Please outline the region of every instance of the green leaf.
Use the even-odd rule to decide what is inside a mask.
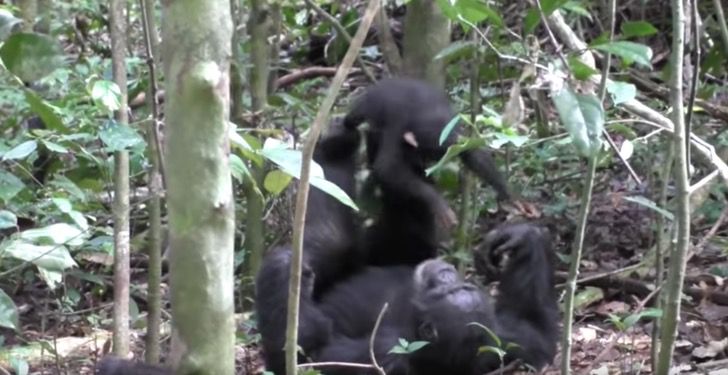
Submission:
[[[640,37],[644,37],[653,35],[657,34],[658,30],[650,23],[646,21],[626,21],[621,24],[622,37],[625,38]]]
[[[0,170],[0,199],[7,202],[20,192],[25,186],[25,185],[19,178],[12,174],[1,169]]]
[[[574,298],[574,306],[579,309],[587,306],[604,298],[604,292],[602,289],[594,287],[585,287],[584,289],[576,294]]]
[[[64,198],[53,198],[51,199],[54,204],[61,212],[65,213],[69,213],[72,209],[72,205],[70,201],[68,199]]]
[[[34,140],[30,140],[22,143],[13,148],[7,152],[3,155],[2,160],[16,160],[23,159],[32,153],[37,149],[37,142]]]
[[[99,132],[99,136],[106,147],[106,152],[114,152],[133,148],[144,145],[145,143],[144,139],[138,134],[136,130],[126,125],[120,124],[113,121],[108,121],[106,126],[103,127]]]
[[[426,175],[430,175],[441,168],[447,163],[452,160],[456,157],[463,152],[473,149],[484,147],[486,146],[485,140],[481,139],[473,138],[467,138],[449,147],[447,151],[443,157],[433,166],[427,169],[426,170]]]
[[[410,353],[417,351],[421,349],[425,346],[429,344],[429,342],[425,341],[414,341],[409,344],[407,348]]]
[[[296,178],[300,178],[301,161],[302,156],[300,151],[287,149],[280,141],[272,139],[267,139],[261,153],[265,157],[274,163],[284,172]],[[310,184],[319,189],[332,196],[344,204],[358,211],[358,208],[351,198],[340,188],[332,182],[325,180],[323,169],[315,161],[311,161],[311,165]]]
[[[27,89],[24,92],[25,98],[29,105],[31,111],[41,119],[47,128],[62,133],[68,133],[68,128],[64,125],[62,120],[57,113],[57,111],[54,107],[31,90]]]
[[[12,299],[0,288],[0,327],[2,327],[14,330],[18,330],[19,326],[19,316],[17,307],[14,303]]]
[[[121,90],[115,82],[104,80],[97,80],[92,83],[92,86],[90,92],[91,97],[97,105],[109,113],[117,110],[120,108]]]
[[[56,223],[45,227],[30,229],[21,233],[20,238],[21,238],[30,242],[43,243],[49,243],[59,245],[81,246],[85,241],[86,233],[78,228],[69,224],[63,223]]]
[[[49,270],[60,271],[77,266],[67,249],[63,246],[49,245],[35,245],[19,240],[15,240],[4,246],[3,252],[3,257],[10,257],[35,264],[37,267]]]
[[[541,21],[540,14],[539,10],[537,6],[533,6],[533,7],[529,9],[525,18],[524,19],[524,29],[528,35],[533,32],[535,28]],[[567,4],[570,0],[544,0],[540,2],[541,6],[544,16],[548,16],[556,10]]]
[[[478,46],[472,41],[464,41],[460,40],[452,43],[440,51],[434,58],[436,60],[442,59],[448,62],[455,61],[459,59],[471,57]]]
[[[629,101],[635,98],[637,94],[637,89],[633,84],[624,82],[608,80],[607,83],[607,90],[609,93],[615,106]]]
[[[442,145],[456,126],[457,126],[460,118],[459,114],[453,117],[446,125],[442,131],[440,135],[439,141],[439,145]]]
[[[495,343],[496,347],[501,347],[502,343],[500,337],[492,330],[486,326],[480,323],[474,322],[468,324],[472,325],[480,328],[484,330],[490,337],[493,341]]]
[[[577,148],[578,152],[583,156],[588,157],[599,151],[601,144],[601,134],[604,122],[604,112],[599,99],[592,95],[575,94],[570,87],[554,85],[551,97],[562,122],[565,127],[570,134],[573,143]]]
[[[571,71],[578,80],[588,80],[591,76],[599,73],[598,71],[589,66],[585,64],[577,57],[572,55],[568,57],[569,66]]]
[[[669,211],[658,206],[657,203],[643,196],[628,196],[623,198],[626,200],[640,205],[641,205],[656,212],[664,217],[668,220],[673,221],[675,216]]]
[[[456,3],[456,7],[460,16],[472,24],[477,24],[487,19],[492,24],[499,27],[503,27],[504,23],[499,14],[487,5],[486,1],[476,0],[458,0]]]
[[[16,228],[17,226],[17,219],[16,215],[12,212],[7,210],[0,210],[0,229]]]
[[[290,175],[285,173],[280,170],[273,170],[266,175],[264,179],[264,187],[266,190],[274,195],[280,194],[290,183],[292,179]]]
[[[0,48],[0,57],[8,70],[26,83],[37,81],[51,73],[58,68],[63,65],[63,52],[57,41],[53,37],[35,33],[17,33],[10,36]]]
[[[15,26],[21,23],[22,19],[14,17],[12,13],[5,9],[0,9],[0,41],[5,40],[12,32]]]
[[[251,174],[247,166],[240,157],[235,154],[229,154],[229,160],[231,171],[232,176],[241,183],[247,179],[250,181],[255,181]]]
[[[45,140],[41,140],[41,142],[44,146],[46,148],[50,151],[58,153],[68,153],[69,151],[67,148],[59,144],[49,141]]]
[[[651,48],[645,45],[628,41],[615,41],[602,44],[594,45],[593,48],[618,56],[627,62],[636,62],[636,63],[647,67],[651,67],[651,61],[653,54]]]
[[[592,22],[592,16],[587,9],[583,7],[580,1],[567,1],[567,3],[562,7],[566,10],[586,18]]]
[[[626,317],[623,322],[624,322],[625,328],[629,328],[635,325],[641,318],[645,317],[658,318],[662,316],[662,310],[654,308],[650,308],[635,314],[632,314]]]

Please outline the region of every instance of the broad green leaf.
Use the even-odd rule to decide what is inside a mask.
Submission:
[[[16,215],[12,212],[7,210],[0,210],[0,229],[15,228],[17,227],[17,219]]]
[[[394,346],[388,353],[389,354],[408,354],[408,351],[404,347],[397,345],[398,346]]]
[[[537,6],[534,6],[529,9],[525,18],[524,19],[524,29],[528,35],[533,32],[535,28],[541,21],[540,14],[539,10]],[[560,8],[569,2],[569,0],[544,0],[540,2],[542,11],[545,16],[548,16],[556,10]]]
[[[658,30],[650,23],[646,21],[626,21],[621,24],[622,37],[625,38],[640,37],[644,37],[653,35],[657,34]]]
[[[430,175],[434,172],[441,168],[447,163],[452,160],[456,157],[463,152],[473,149],[484,147],[486,146],[485,140],[481,139],[474,138],[470,138],[459,142],[449,147],[447,151],[443,157],[433,166],[427,169],[426,170],[426,175]]]
[[[637,94],[636,88],[633,84],[624,82],[608,80],[607,83],[607,90],[610,95],[615,106],[629,101],[635,98]]]
[[[450,0],[436,0],[436,2],[439,7],[445,16],[451,20],[457,20],[458,16],[458,11],[454,5]]]
[[[671,212],[660,207],[653,201],[643,196],[629,196],[624,198],[625,200],[641,205],[654,211],[658,213],[670,221],[674,221],[674,216]]]
[[[136,130],[126,125],[120,124],[113,121],[108,121],[106,126],[103,127],[99,132],[99,136],[106,147],[106,152],[113,152],[130,149],[144,144],[145,142],[143,138],[138,134]]]
[[[577,80],[585,80],[589,79],[593,75],[600,73],[591,67],[585,64],[577,57],[572,55],[568,59],[570,71],[571,70]]]
[[[498,149],[504,145],[509,143],[518,148],[524,145],[529,140],[528,136],[516,134],[510,134],[499,132],[494,134],[495,138],[490,144],[491,148]]]
[[[51,73],[56,69],[63,65],[63,52],[59,44],[56,39],[45,35],[34,33],[17,33],[11,35],[0,48],[0,57],[8,70],[19,78],[24,82],[32,82],[37,81]]]
[[[50,151],[58,153],[68,153],[69,151],[67,148],[59,144],[49,141],[45,140],[41,140],[41,143]]]
[[[77,266],[76,262],[73,260],[68,251],[64,246],[52,245],[35,245],[20,240],[16,240],[4,247],[3,257],[10,257],[35,264],[37,267],[49,270],[60,271]]]
[[[0,288],[0,327],[16,330],[19,328],[19,316],[17,307],[11,298]]]
[[[264,179],[264,187],[266,190],[274,195],[279,195],[290,184],[292,177],[284,172],[280,170],[273,170],[266,175]]]
[[[563,124],[571,136],[572,141],[581,155],[587,157],[598,151],[601,145],[601,134],[604,122],[604,113],[599,99],[592,95],[575,94],[571,88],[567,86],[563,86],[553,85],[551,97],[555,105],[557,111]]]
[[[17,177],[11,173],[5,171],[0,168],[0,200],[7,202],[14,197],[25,187],[25,184]]]
[[[86,233],[78,228],[69,224],[63,223],[56,223],[45,227],[30,229],[22,232],[20,237],[28,241],[42,243],[50,243],[58,245],[62,244],[72,246],[80,246],[85,242]]]
[[[37,149],[37,142],[34,140],[28,140],[18,145],[7,152],[2,156],[2,160],[16,160],[23,159],[32,153]]]
[[[118,110],[120,106],[121,90],[115,82],[104,80],[97,80],[93,82],[90,92],[91,97],[97,105],[109,113]]]
[[[414,341],[409,344],[407,350],[411,353],[416,351],[419,350],[425,346],[429,344],[429,342],[425,341]]]
[[[0,9],[0,42],[6,39],[12,32],[15,26],[21,23],[22,19],[14,17],[12,13],[5,9]]]
[[[602,289],[588,286],[583,290],[577,293],[574,298],[575,298],[574,303],[575,308],[580,309],[600,300],[604,299],[604,292]]]
[[[642,311],[638,313],[632,314],[626,317],[623,321],[627,329],[633,326],[642,318],[645,317],[658,318],[662,316],[662,310],[654,308],[650,308]]]
[[[568,11],[577,14],[586,18],[592,22],[592,16],[590,12],[585,8],[583,6],[581,1],[576,1],[570,0],[572,1],[567,1],[567,3],[563,5],[563,8]]]
[[[458,124],[459,120],[461,116],[457,114],[448,122],[442,131],[440,135],[439,141],[439,145],[442,145],[449,136],[450,134]]]
[[[464,41],[460,40],[452,43],[440,51],[434,58],[436,60],[442,59],[448,62],[451,62],[463,58],[471,57],[477,46],[473,41]]]
[[[54,204],[61,212],[66,213],[72,211],[72,205],[70,201],[68,199],[64,198],[53,198],[51,199]]]
[[[458,0],[456,3],[456,7],[460,16],[471,24],[477,24],[487,19],[492,24],[501,28],[504,24],[503,21],[499,14],[487,5],[486,1],[474,0]]]
[[[636,63],[647,67],[651,67],[651,61],[653,54],[651,48],[645,45],[628,41],[615,41],[602,44],[594,45],[593,48],[618,56],[627,62],[636,62]]]
[[[231,171],[233,177],[240,182],[244,182],[246,180],[250,181],[254,181],[254,180],[247,166],[240,157],[235,154],[229,154],[229,160]]]
[[[24,91],[26,101],[27,101],[32,112],[40,118],[48,129],[54,130],[61,133],[68,133],[68,128],[64,125],[62,120],[57,113],[55,107],[50,104],[31,90],[28,89]]]
[[[265,144],[261,152],[263,156],[274,163],[284,172],[296,178],[300,178],[301,162],[302,155],[300,151],[287,149],[279,140],[268,139]],[[311,161],[311,165],[310,184],[319,189],[332,196],[344,204],[358,211],[358,208],[351,198],[339,187],[329,181],[325,180],[323,169],[315,161]]]
[[[67,213],[69,216],[78,227],[83,230],[86,231],[89,229],[88,224],[88,222],[86,218],[82,213],[78,211],[73,210]]]

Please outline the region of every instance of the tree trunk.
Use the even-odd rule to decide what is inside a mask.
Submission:
[[[114,232],[114,305],[113,311],[114,323],[113,349],[115,356],[126,357],[129,351],[129,245],[129,158],[128,151],[122,150],[114,152],[114,200],[113,204]],[[120,0],[112,0],[110,4],[111,20],[110,24],[112,63],[113,77],[120,90],[120,107],[115,116],[118,125],[124,125],[128,124],[127,107],[127,87],[125,58],[126,54],[126,19],[124,15],[125,2]]]
[[[442,13],[435,0],[419,0],[410,2],[407,6],[404,29],[403,55],[405,74],[411,77],[424,79],[441,88],[445,87],[444,66],[444,60],[434,60],[435,55],[450,44],[450,22]]]
[[[166,109],[165,159],[168,211],[171,243],[170,276],[173,334],[172,361],[177,363],[177,374],[230,375],[234,374],[234,284],[233,280],[234,208],[229,160],[228,114],[229,102],[229,68],[231,56],[232,25],[229,2],[220,0],[187,0],[163,3],[162,52],[166,82]]]

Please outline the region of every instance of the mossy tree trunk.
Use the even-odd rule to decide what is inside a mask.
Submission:
[[[440,51],[450,44],[450,22],[442,13],[435,0],[413,0],[407,6],[404,29],[403,51],[404,69],[406,76],[424,79],[439,87],[444,88],[445,84],[444,69],[444,61],[433,59]]]
[[[161,51],[166,81],[166,148],[165,159],[168,210],[171,245],[170,274],[173,332],[172,360],[178,364],[177,374],[199,374],[232,375],[234,371],[234,284],[233,280],[234,208],[229,160],[228,117],[232,26],[229,2],[221,0],[185,0],[163,3]]]

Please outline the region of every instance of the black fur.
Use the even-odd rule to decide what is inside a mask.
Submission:
[[[327,361],[369,363],[369,335],[384,303],[388,302],[390,306],[376,335],[374,352],[378,362],[388,375],[481,374],[498,368],[501,364],[499,357],[487,352],[478,354],[479,347],[496,345],[487,332],[473,323],[478,323],[489,328],[502,340],[503,350],[507,343],[516,343],[515,347],[509,347],[505,362],[518,358],[538,369],[552,360],[556,352],[558,307],[553,286],[553,268],[550,261],[548,240],[539,228],[527,224],[505,225],[490,233],[487,240],[495,257],[509,256],[499,287],[499,297],[494,305],[480,288],[464,281],[452,265],[440,260],[428,260],[414,269],[407,267],[371,267],[338,284],[324,295],[319,305],[321,310],[330,318],[333,325],[333,335],[329,343],[316,353],[314,360],[320,362]],[[428,345],[409,355],[389,354],[401,337],[409,341],[429,341]],[[372,370],[347,367],[329,367],[322,370],[327,374],[375,374]]]
[[[315,299],[340,279],[354,272],[365,261],[358,253],[355,217],[351,209],[317,188],[312,188],[309,193],[303,249],[303,272],[301,286],[299,321],[299,344],[306,356],[310,356],[327,343],[331,333],[331,321],[318,309]],[[284,374],[285,358],[284,349],[291,253],[289,246],[275,249],[266,255],[256,280],[256,311],[266,367],[277,374]],[[338,123],[332,124],[327,135],[321,139],[313,157],[322,166],[326,179],[340,187],[350,196],[354,196],[356,157],[360,136],[357,129],[347,129]]]

